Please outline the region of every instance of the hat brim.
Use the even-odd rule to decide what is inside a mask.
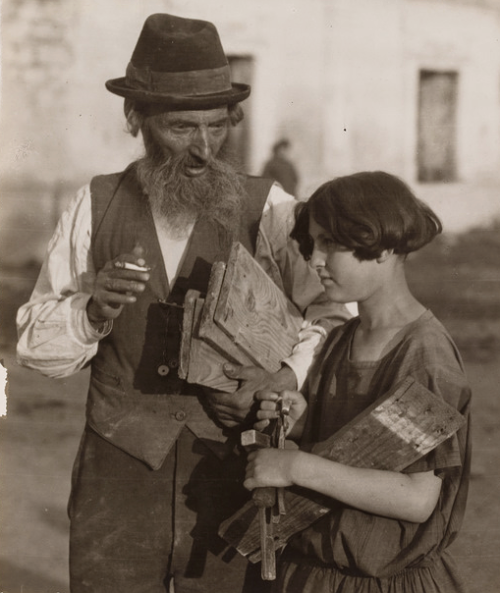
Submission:
[[[251,89],[249,85],[238,83],[232,83],[230,90],[219,93],[215,93],[204,95],[190,95],[188,96],[175,94],[157,93],[141,89],[133,88],[127,84],[125,76],[117,79],[108,80],[105,84],[106,88],[111,92],[122,97],[136,100],[141,102],[152,103],[179,110],[186,109],[186,110],[207,109],[215,108],[233,104],[240,102],[246,99],[250,94]]]

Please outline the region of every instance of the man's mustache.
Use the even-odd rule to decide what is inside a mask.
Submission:
[[[215,159],[212,156],[207,159],[193,155],[185,155],[183,165],[187,165],[188,167],[201,165],[206,166],[211,166]]]
[[[168,167],[174,174],[180,174],[184,168],[204,166],[209,171],[220,171],[223,160],[217,157],[211,156],[206,159],[202,157],[198,157],[197,155],[185,154],[176,155],[163,156],[160,161],[157,160],[156,164],[159,169],[166,168]]]

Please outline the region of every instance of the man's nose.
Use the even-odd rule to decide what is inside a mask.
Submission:
[[[193,138],[190,148],[190,152],[195,156],[201,160],[206,161],[210,160],[211,152],[210,140],[208,130],[207,126],[200,126],[196,131]]]

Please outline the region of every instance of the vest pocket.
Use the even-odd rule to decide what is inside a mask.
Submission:
[[[94,365],[91,376],[87,407],[87,420],[92,429],[103,438],[132,456],[144,462],[153,469],[159,469],[185,423],[175,419],[175,411],[168,395],[143,394],[135,390],[116,375],[109,373]]]
[[[113,441],[113,435],[128,414],[131,402],[127,402],[128,399],[119,377],[111,374],[97,367],[93,367],[91,375],[89,395],[87,403],[87,413],[88,421],[92,428],[105,439]]]

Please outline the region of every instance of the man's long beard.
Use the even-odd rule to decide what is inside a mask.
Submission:
[[[187,229],[199,219],[214,223],[221,237],[231,242],[238,232],[240,208],[244,191],[236,169],[227,161],[227,157],[214,158],[208,163],[206,173],[199,177],[188,177],[183,174],[185,163],[190,157],[185,155],[166,157],[158,146],[147,143],[145,156],[136,162],[137,175],[143,189],[149,199],[151,208],[156,221],[166,229],[173,236],[179,238],[185,237]]]

